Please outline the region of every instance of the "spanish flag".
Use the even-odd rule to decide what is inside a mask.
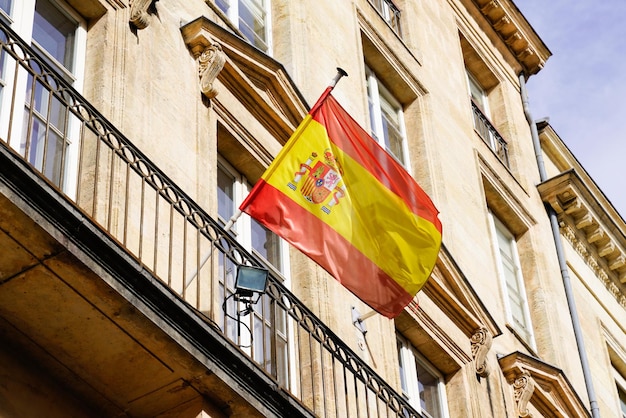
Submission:
[[[329,86],[239,208],[286,240],[312,259],[355,295],[379,313],[389,318],[397,316],[419,291],[430,275],[437,258],[442,238],[442,229],[437,210],[430,199],[404,168],[373,140],[339,104],[331,94]]]

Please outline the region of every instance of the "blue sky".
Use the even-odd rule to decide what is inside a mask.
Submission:
[[[626,217],[626,116],[626,23],[626,0],[513,0],[553,54],[547,62],[545,68],[528,80],[529,102],[531,111],[535,120],[549,116],[551,125],[622,216]]]

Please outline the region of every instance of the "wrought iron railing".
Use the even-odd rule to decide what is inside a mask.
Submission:
[[[246,320],[255,337],[253,341],[241,335],[238,322],[232,319],[238,308],[233,297],[233,274],[238,265],[261,265],[262,261],[249,253],[210,216],[154,164],[46,63],[44,59],[0,21],[0,143],[18,153],[72,201],[81,210],[178,295],[197,309],[198,314],[210,318],[233,344],[241,348],[283,388],[320,417],[341,417],[382,416],[421,417],[413,408],[282,284],[282,277],[271,271],[267,292]]]
[[[369,0],[370,2],[392,29],[396,32],[398,36],[402,36],[401,26],[400,21],[401,13],[399,9],[392,0]]]
[[[508,146],[506,141],[488,119],[477,104],[472,100],[471,100],[474,122],[474,127],[476,131],[483,140],[494,152],[506,167],[510,167],[509,163]]]

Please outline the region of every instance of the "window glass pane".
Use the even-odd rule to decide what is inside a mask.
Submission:
[[[619,398],[620,400],[620,404],[622,415],[622,417],[626,418],[626,392],[620,388],[618,387]]]
[[[411,343],[398,334],[397,337],[397,350],[402,393],[412,406],[418,410],[424,417],[439,418],[443,417],[443,410],[442,403],[444,395],[441,378],[432,367],[423,360]]]
[[[394,30],[396,32],[400,35],[400,28],[399,24],[400,12],[392,4],[392,0],[369,0],[372,4],[379,12],[383,18]]]
[[[234,197],[234,187],[235,181],[234,177],[225,172],[224,170],[218,167],[217,179],[218,185],[218,215],[225,221],[229,221],[235,212]]]
[[[376,127],[378,119],[377,113],[379,105],[377,99],[373,96],[375,95],[372,84],[377,82],[376,81],[371,71],[366,67],[366,81],[368,100],[368,109],[370,117],[370,131],[372,136],[376,141],[380,143],[381,141],[378,134],[378,128]]]
[[[11,10],[12,0],[0,0],[0,9],[1,9],[9,15],[11,14]]]
[[[418,378],[419,391],[420,405],[422,409],[422,413],[424,413],[431,417],[441,417],[441,409],[439,397],[439,378],[433,375],[425,369],[423,365],[416,358],[416,367]]]
[[[366,67],[366,82],[367,88],[371,135],[378,142],[393,156],[403,165],[406,161],[406,157],[404,149],[405,145],[405,137],[403,133],[402,110],[388,90],[377,80],[375,75]]]
[[[266,19],[265,6],[262,1],[254,0],[239,0],[238,6],[239,8],[239,28],[247,39],[254,45],[263,51],[267,51],[266,28]]]
[[[216,2],[215,2],[219,9],[223,11],[227,15],[230,8],[230,4],[229,0],[216,0]]]
[[[263,320],[256,316],[257,315],[252,315],[253,327],[252,325],[253,333],[253,357],[259,364],[263,364],[265,359],[264,354],[263,324]]]
[[[279,335],[276,342],[277,344],[276,350],[277,360],[277,374],[278,382],[283,385],[287,387],[288,383],[288,367],[287,369],[288,352],[287,348],[288,348],[286,339]]]
[[[393,107],[385,97],[381,96],[380,100],[383,120],[383,133],[385,141],[385,146],[387,150],[401,162],[404,162],[403,147],[403,143],[404,139],[401,131],[399,113],[399,109]]]
[[[470,88],[470,92],[471,96],[474,101],[485,114],[486,112],[486,95],[483,89],[471,74],[467,73]]]
[[[502,227],[498,227],[497,230],[498,245],[502,254],[503,254],[512,260],[514,254],[513,249],[512,237],[508,234],[506,234]]]
[[[79,24],[70,19],[48,0],[37,0],[35,8],[34,24],[33,29],[33,39],[55,59],[71,71],[72,69],[74,50],[74,36]]]
[[[20,147],[21,153],[29,159],[27,160],[58,186],[62,186],[62,168],[67,146],[66,139],[67,135],[66,126],[67,109],[41,82],[34,82],[34,77],[29,75],[27,85],[27,92],[26,97],[28,101],[25,107],[22,136]],[[28,156],[25,155],[28,148]]]
[[[259,223],[256,220],[252,219],[251,231],[252,237],[252,246],[256,252],[257,252],[261,255],[275,267],[280,270],[281,263],[280,250],[280,244],[279,237]]]
[[[222,252],[218,252],[218,259],[219,301],[227,301],[226,306],[226,315],[222,310],[218,310],[218,323],[223,331],[224,330],[228,338],[233,341],[236,341],[237,329],[236,313],[237,307],[236,301],[231,297],[234,292],[234,285],[236,268],[233,262]]]
[[[4,87],[6,83],[5,77],[6,69],[5,71],[6,63],[6,58],[7,56],[5,51],[4,50],[0,50],[0,105],[1,106]],[[0,114],[2,112],[2,108],[0,106]]]
[[[397,341],[397,352],[399,364],[399,370],[401,382],[401,388],[404,395],[408,396],[408,390],[406,372],[406,368],[404,364],[402,345],[401,341]]]
[[[530,329],[530,324],[527,318],[528,312],[528,308],[521,279],[520,267],[515,248],[515,241],[513,235],[498,221],[494,218],[495,227],[500,257],[500,265],[506,286],[506,290],[512,323],[516,331],[520,333],[522,337],[528,340],[531,338]]]

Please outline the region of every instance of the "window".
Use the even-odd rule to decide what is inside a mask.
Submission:
[[[283,261],[284,243],[279,237],[252,218],[245,215],[232,227],[236,230],[240,242],[267,261],[279,272],[284,273],[287,267]],[[241,175],[225,161],[221,161],[218,167],[218,214],[221,222],[226,223],[235,213],[239,205],[247,195],[250,187]]]
[[[620,404],[621,416],[622,418],[626,418],[626,392],[622,387],[618,387],[618,391]]]
[[[0,58],[0,74],[3,79],[0,106],[0,135],[7,140],[10,136],[10,145],[54,183],[65,190],[70,196],[74,195],[76,182],[74,165],[77,152],[76,142],[72,139],[78,137],[78,124],[64,100],[55,92],[60,86],[50,77],[38,77],[45,70],[33,60],[30,65],[34,73],[28,72],[21,67],[16,71],[15,59],[3,52]],[[85,24],[81,17],[61,0],[25,0],[10,7],[12,2],[2,1],[2,10],[11,12],[14,19],[12,26],[23,39],[30,42],[40,58],[65,80],[80,90],[82,78],[86,39]],[[19,102],[24,104],[23,113],[17,110]],[[9,113],[14,113],[14,119],[9,121]],[[11,107],[15,107],[13,112],[5,111]],[[8,82],[16,84],[14,89]],[[9,125],[12,131],[8,133]]]
[[[488,146],[495,152],[498,157],[507,167],[509,166],[508,151],[507,143],[490,121],[490,113],[488,97],[486,92],[473,75],[467,71],[467,79],[471,100],[471,104],[473,116],[474,128],[479,135]]]
[[[0,10],[4,11],[6,15],[11,15],[11,12],[12,0],[0,0]]]
[[[478,106],[485,116],[489,118],[489,113],[488,102],[486,93],[482,87],[471,73],[467,72],[467,76],[470,93],[471,98]]]
[[[75,37],[79,26],[77,21],[71,18],[64,12],[48,0],[36,0],[32,38],[34,42],[32,43],[53,59],[54,64],[61,64],[57,66],[71,72],[74,68],[75,42]]]
[[[407,339],[397,333],[397,346],[402,394],[414,408],[424,416],[430,418],[439,418],[447,416],[445,393],[442,375],[422,357]]]
[[[498,272],[501,278],[505,295],[505,303],[507,311],[507,319],[514,330],[523,340],[534,348],[534,343],[529,310],[521,268],[517,251],[517,247],[515,238],[502,222],[489,211],[489,216],[495,241],[495,253],[497,261]]]
[[[403,114],[401,106],[370,69],[366,67],[366,76],[371,133],[374,139],[402,164],[406,167],[408,164],[408,153],[407,144],[405,136]]]
[[[626,380],[618,370],[614,366],[613,370],[613,374],[615,379],[618,396],[620,409],[619,409],[621,414],[620,417],[622,418],[626,418]]]
[[[236,267],[232,260],[220,253],[219,267],[220,275],[219,279],[220,301],[228,298],[227,310],[229,317],[223,316],[218,323],[223,324],[223,328],[227,336],[243,348],[249,350],[250,356],[269,372],[276,376],[281,383],[288,387],[288,338],[286,313],[282,310],[273,308],[271,299],[265,294],[255,306],[254,310],[246,317],[241,318],[251,330],[251,335],[239,329],[235,319],[237,310],[242,308],[231,298],[235,290],[234,285]],[[241,243],[255,254],[263,258],[277,271],[288,277],[288,264],[283,256],[288,251],[287,244],[276,235],[248,216],[243,214],[231,229]],[[227,162],[220,159],[217,172],[218,218],[223,225],[230,219],[246,196],[250,188],[244,178]],[[275,341],[275,358],[272,354],[272,341]],[[271,324],[275,324],[274,331]]]
[[[381,16],[398,35],[401,36],[400,19],[400,11],[397,7],[392,0],[370,0],[370,3],[374,6]]]
[[[270,31],[269,24],[270,24],[268,0],[216,0],[217,5],[238,28],[249,42],[262,51],[268,53],[270,52]]]

